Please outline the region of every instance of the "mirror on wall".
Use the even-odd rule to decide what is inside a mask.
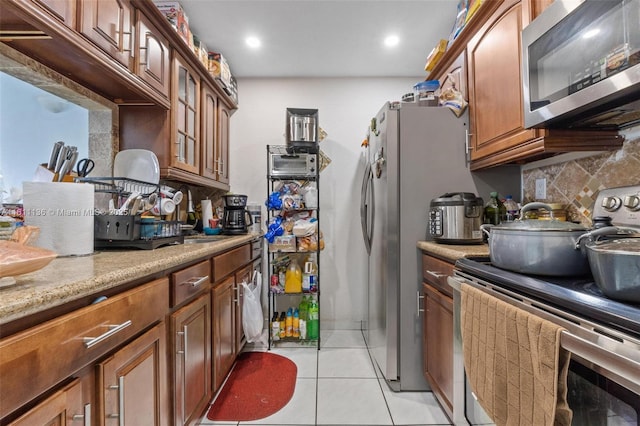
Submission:
[[[21,197],[22,182],[32,180],[38,165],[48,161],[55,141],[63,141],[66,145],[77,146],[80,159],[89,155],[88,136],[88,110],[51,93],[3,72],[0,72],[0,171],[4,193],[3,202],[16,203]]]

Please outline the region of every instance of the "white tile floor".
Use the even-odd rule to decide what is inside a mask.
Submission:
[[[352,330],[331,330],[322,332],[320,352],[316,348],[300,347],[287,348],[279,347],[273,348],[272,352],[288,357],[296,363],[298,370],[298,375],[294,394],[291,400],[283,409],[269,417],[251,422],[213,422],[204,417],[198,425],[223,425],[227,426],[262,425],[382,425],[451,425],[431,392],[405,392],[397,393],[390,390],[384,381],[378,378],[360,331]],[[249,350],[261,350],[254,347]]]

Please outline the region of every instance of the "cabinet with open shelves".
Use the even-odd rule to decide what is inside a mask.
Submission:
[[[267,150],[268,163],[267,182],[267,254],[268,290],[269,348],[283,344],[303,345],[320,347],[320,253],[324,243],[320,229],[319,186],[319,155],[315,153],[290,153],[287,147],[278,145],[268,145]],[[278,171],[274,170],[273,155],[278,156]],[[300,169],[300,164],[311,165],[304,171]],[[291,164],[291,173],[287,173],[287,164]],[[287,321],[287,313],[291,309],[291,319]],[[314,308],[310,310],[313,300],[315,300]],[[291,262],[298,264],[296,269]],[[276,321],[279,325],[274,329]]]

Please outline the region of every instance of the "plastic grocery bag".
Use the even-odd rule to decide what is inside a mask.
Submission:
[[[243,313],[242,323],[247,342],[251,343],[260,340],[262,333],[264,319],[260,295],[262,284],[262,276],[260,272],[254,271],[252,283],[248,284],[243,281],[242,284],[244,288]]]

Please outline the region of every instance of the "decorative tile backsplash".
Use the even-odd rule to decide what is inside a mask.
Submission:
[[[618,186],[635,185],[640,184],[640,136],[637,131],[632,136],[627,138],[621,149],[602,153],[592,156],[526,170],[522,171],[523,195],[523,204],[533,201],[543,201],[549,203],[561,203],[567,206],[567,220],[579,222],[586,226],[591,226],[591,212],[599,190]],[[546,199],[535,199],[535,189],[536,179],[546,178]]]

